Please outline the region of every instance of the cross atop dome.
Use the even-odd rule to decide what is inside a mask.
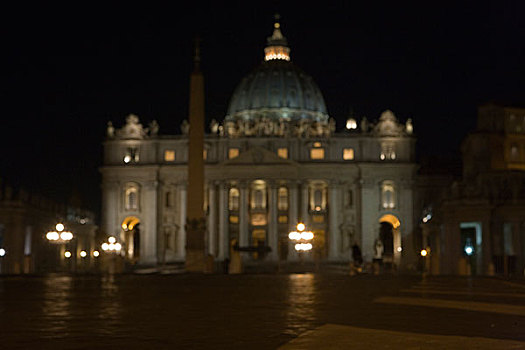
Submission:
[[[286,39],[283,35],[280,29],[280,15],[276,14],[274,17],[275,20],[274,25],[274,30],[272,36],[267,38],[267,46],[264,51],[265,51],[265,61],[276,60],[281,60],[290,61],[290,49]]]

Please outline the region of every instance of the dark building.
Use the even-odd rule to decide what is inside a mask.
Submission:
[[[57,271],[86,271],[92,269],[96,260],[95,234],[97,228],[94,223],[94,215],[90,212],[59,204],[49,199],[22,189],[15,190],[8,186],[0,189],[0,274],[23,274]],[[73,232],[73,237],[70,241],[50,240],[46,238],[47,232],[54,230],[57,223],[61,223],[65,226],[64,231]]]
[[[519,274],[523,274],[525,261],[525,109],[486,104],[478,108],[477,129],[467,136],[462,145],[463,170],[461,178],[451,181],[449,186],[442,176],[443,189],[428,197],[434,200],[427,202],[427,208],[434,209],[423,214],[422,221],[423,237],[428,237],[428,243],[431,247],[433,257],[433,271],[443,274]]]

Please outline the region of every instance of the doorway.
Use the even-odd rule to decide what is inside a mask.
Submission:
[[[135,217],[127,217],[122,223],[121,241],[122,241],[125,248],[125,257],[130,260],[136,262],[140,259],[141,233],[141,228],[139,219]]]
[[[401,259],[402,246],[400,228],[401,223],[397,217],[391,214],[387,214],[382,216],[379,220],[380,226],[379,233],[379,237],[382,241],[384,247],[383,256],[383,262],[387,264],[389,259],[394,268],[400,265]]]

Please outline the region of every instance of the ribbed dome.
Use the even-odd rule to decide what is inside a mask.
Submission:
[[[329,120],[323,97],[318,87],[310,76],[305,73],[291,62],[283,60],[271,60],[263,63],[256,69],[245,77],[237,87],[231,99],[226,119],[248,119],[256,117],[267,117],[273,119],[283,118],[291,120],[306,119],[321,121]]]

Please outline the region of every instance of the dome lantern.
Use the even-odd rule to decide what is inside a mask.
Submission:
[[[286,39],[283,35],[280,29],[280,25],[279,21],[280,17],[277,13],[274,18],[275,18],[274,29],[272,36],[267,38],[267,45],[265,49],[265,61],[276,60],[281,60],[290,61],[290,49]]]

